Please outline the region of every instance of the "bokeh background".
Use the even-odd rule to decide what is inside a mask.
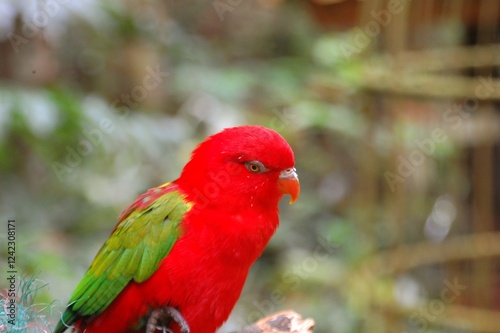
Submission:
[[[272,312],[290,308],[316,320],[316,333],[385,332],[500,332],[500,191],[499,36],[500,2],[495,0],[376,0],[372,1],[338,0],[282,1],[278,0],[138,1],[82,0],[0,0],[0,136],[1,298],[5,301],[7,258],[7,219],[16,219],[16,265],[26,287],[17,294],[29,312],[20,314],[30,326],[24,331],[51,332],[72,291],[114,225],[119,212],[143,191],[177,177],[191,150],[208,135],[231,125],[260,124],[280,131],[294,148],[302,187],[301,199],[292,207],[283,202],[280,228],[249,276],[245,290],[223,332],[230,332]],[[1,316],[0,331],[14,331]]]

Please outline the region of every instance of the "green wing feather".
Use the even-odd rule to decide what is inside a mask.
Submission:
[[[120,215],[120,221],[110,237],[102,247],[88,270],[76,288],[63,315],[54,332],[59,333],[64,332],[67,326],[71,325],[80,317],[96,315],[102,313],[127,285],[132,280],[139,283],[145,281],[157,270],[162,259],[166,257],[181,234],[180,223],[184,215],[193,206],[176,190],[176,186],[168,183],[157,188],[151,189],[142,195]]]

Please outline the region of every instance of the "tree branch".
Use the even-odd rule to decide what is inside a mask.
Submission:
[[[302,319],[301,315],[292,310],[283,310],[285,311],[278,312],[263,318],[251,325],[246,327],[241,330],[233,333],[312,333],[315,324],[314,320],[310,318]]]

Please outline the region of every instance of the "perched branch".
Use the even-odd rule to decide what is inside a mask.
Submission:
[[[315,324],[314,320],[310,318],[302,319],[301,315],[292,310],[285,310],[274,314],[273,314],[259,320],[255,323],[246,327],[239,331],[233,333],[312,333]]]

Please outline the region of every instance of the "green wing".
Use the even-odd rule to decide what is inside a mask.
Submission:
[[[161,261],[168,254],[181,233],[180,223],[185,213],[192,207],[177,190],[176,185],[168,183],[157,188],[151,189],[142,195],[120,215],[120,220],[109,238],[100,250],[71,297],[69,304],[54,332],[57,333],[64,332],[67,326],[72,325],[78,318],[102,313],[127,285],[132,280],[139,283],[149,278],[158,268]]]

